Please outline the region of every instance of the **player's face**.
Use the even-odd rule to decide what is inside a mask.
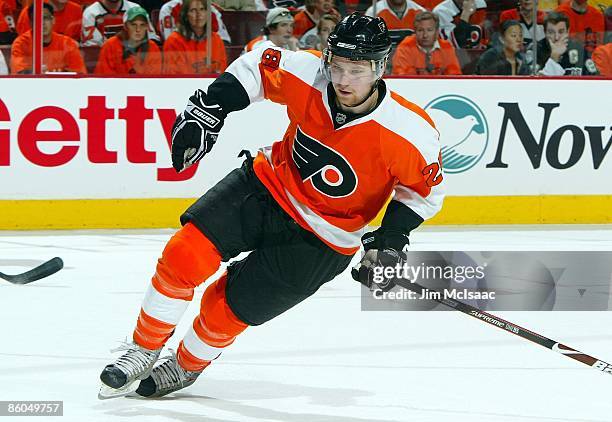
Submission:
[[[331,32],[335,26],[334,22],[328,19],[323,19],[321,23],[321,25],[320,29],[318,33],[321,43],[321,47],[322,49],[327,48],[327,40]]]
[[[423,48],[429,49],[432,48],[437,38],[437,30],[435,21],[432,19],[425,19],[427,20],[420,21],[415,24],[415,31],[418,45],[419,45]]]
[[[370,61],[354,61],[341,57],[335,56],[329,65],[331,77],[331,81],[339,101],[343,104],[349,106],[360,103],[369,94],[376,79],[376,73],[372,70]]]
[[[282,22],[277,25],[275,29],[270,30],[270,34],[279,38],[283,45],[287,43],[291,37],[293,32],[294,22]]]
[[[206,9],[203,2],[196,0],[191,2],[187,15],[189,24],[194,31],[200,30],[204,28],[206,24]]]
[[[126,26],[129,40],[135,43],[141,43],[145,38],[147,34],[148,25],[146,20],[142,17],[138,17],[131,21],[126,23]]]
[[[522,28],[518,25],[513,25],[504,32],[503,39],[504,47],[515,53],[519,52],[521,50],[523,43],[523,39]]]
[[[54,21],[54,17],[52,13],[46,8],[43,8],[43,37],[47,37],[51,35],[53,28]]]
[[[546,38],[549,43],[555,43],[561,39],[568,36],[568,29],[565,22],[559,22],[555,24],[550,23],[546,26],[545,33]]]
[[[520,3],[520,7],[525,10],[533,10],[534,6],[534,0],[520,0],[519,5]]]

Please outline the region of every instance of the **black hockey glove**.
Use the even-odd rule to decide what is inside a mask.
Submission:
[[[366,233],[362,236],[361,241],[365,249],[365,253],[360,262],[352,269],[351,274],[354,279],[371,289],[378,288],[385,290],[391,289],[393,285],[394,276],[388,277],[389,273],[386,274],[384,269],[389,267],[394,268],[398,265],[401,267],[407,260],[406,252],[409,245],[409,240],[408,235],[401,231],[386,229],[381,227],[373,232]],[[388,270],[392,275],[397,272]]]
[[[176,171],[179,172],[187,168],[198,161],[207,153],[211,150],[218,137],[219,132],[223,126],[226,114],[218,104],[210,105],[206,104],[206,93],[201,90],[197,90],[189,99],[185,110],[177,116],[172,131],[172,164]]]

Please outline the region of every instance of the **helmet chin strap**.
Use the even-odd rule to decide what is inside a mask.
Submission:
[[[374,93],[377,90],[380,79],[379,80],[378,78],[372,86],[369,92],[365,97],[363,100],[356,104],[352,105],[347,105],[343,103],[338,100],[339,103],[344,107],[348,108],[352,108],[357,107],[365,103]]]

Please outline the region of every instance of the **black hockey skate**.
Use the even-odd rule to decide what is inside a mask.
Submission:
[[[141,381],[136,391],[138,395],[149,398],[160,397],[192,385],[203,371],[196,372],[184,370],[178,363],[175,352],[171,351],[173,355],[166,357],[167,360],[152,370],[149,377]]]
[[[100,375],[100,378],[103,384],[100,389],[98,396],[99,399],[106,399],[124,396],[136,391],[138,381],[148,377],[161,352],[162,348],[151,350],[142,347],[133,342],[131,343],[126,342],[118,348],[112,350],[112,352],[126,350],[126,352],[113,363],[106,366]]]

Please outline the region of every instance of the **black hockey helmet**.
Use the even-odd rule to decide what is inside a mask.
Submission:
[[[392,44],[386,24],[383,19],[379,17],[375,18],[355,12],[350,15],[342,19],[336,26],[328,37],[328,47],[329,53],[354,60],[370,60],[379,61],[387,58],[391,50]]]

